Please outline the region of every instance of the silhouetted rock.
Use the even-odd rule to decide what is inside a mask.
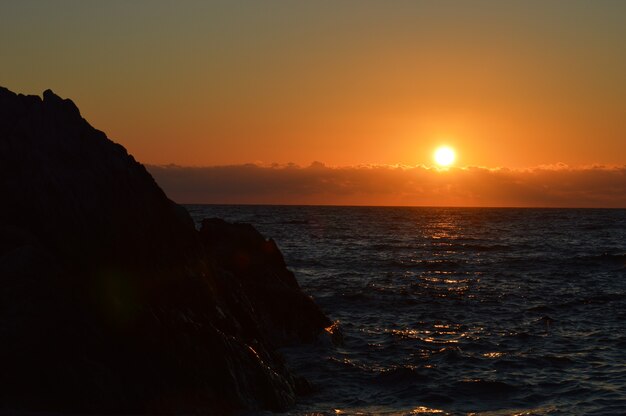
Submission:
[[[200,233],[185,210],[168,199],[140,163],[101,132],[92,128],[81,116],[75,105],[47,90],[42,98],[15,94],[0,87],[0,319],[0,409],[20,409],[118,413],[220,412],[237,408],[285,409],[295,401],[294,390],[307,383],[295,379],[272,350],[277,346],[314,339],[330,322],[301,290],[274,243],[246,225],[231,225],[219,220],[206,220]]]
[[[235,278],[224,281],[230,287],[234,281],[246,297],[255,306],[254,314],[262,332],[268,335],[273,342],[285,345],[301,342],[311,342],[317,337],[320,328],[328,327],[332,324],[311,299],[302,292],[292,272],[287,269],[284,259],[276,244],[272,239],[266,240],[255,228],[248,224],[230,224],[218,218],[203,219],[200,231],[201,240],[209,254],[216,262],[219,268],[228,272]],[[226,290],[235,293],[235,289],[231,288]]]

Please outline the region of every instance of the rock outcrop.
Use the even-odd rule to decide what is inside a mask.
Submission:
[[[214,259],[220,269],[228,272],[229,279],[224,279],[228,286],[227,293],[243,293],[243,297],[249,300],[254,307],[255,325],[262,333],[268,334],[271,341],[282,345],[313,341],[320,329],[332,325],[325,316],[321,314],[311,298],[302,292],[292,272],[287,269],[284,259],[275,242],[271,239],[267,240],[250,224],[230,224],[218,218],[203,219],[200,231],[200,238],[210,257]],[[233,282],[237,285],[236,289],[232,287]]]
[[[273,240],[267,240],[249,225],[229,224],[217,219],[205,220],[199,233],[185,210],[168,199],[141,164],[83,119],[75,105],[47,90],[41,97],[18,95],[0,87],[0,381],[0,408],[78,412],[135,413],[222,412],[239,408],[282,410],[293,404],[298,383],[275,352],[275,347],[313,340],[331,322],[300,289]]]

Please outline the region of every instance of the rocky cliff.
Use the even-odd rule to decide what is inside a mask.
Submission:
[[[143,413],[220,412],[241,408],[283,410],[293,404],[299,383],[274,351],[277,346],[314,340],[330,323],[311,299],[303,294],[273,241],[267,240],[249,225],[229,224],[217,219],[205,220],[198,232],[186,211],[169,200],[140,163],[82,118],[77,106],[47,90],[41,97],[18,95],[0,87],[0,397],[0,409],[51,410],[65,412]]]

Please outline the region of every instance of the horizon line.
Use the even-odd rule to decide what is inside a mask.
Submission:
[[[463,209],[529,209],[562,210],[626,210],[626,207],[604,207],[582,206],[476,206],[460,206],[450,205],[446,206],[430,205],[366,205],[350,204],[346,205],[336,204],[295,204],[255,203],[186,203],[172,201],[179,205],[185,206],[196,205],[229,206],[251,206],[296,207],[324,207],[347,208],[431,208],[446,209],[450,208]]]
[[[205,169],[218,168],[241,167],[253,167],[269,169],[285,169],[292,168],[305,169],[314,168],[339,169],[372,168],[381,168],[412,169],[419,168],[436,171],[440,171],[480,169],[492,171],[499,171],[504,170],[520,172],[539,170],[589,170],[593,169],[608,170],[626,168],[626,164],[606,164],[597,162],[588,164],[570,165],[563,162],[559,162],[522,167],[508,167],[502,166],[492,167],[477,165],[452,166],[444,167],[423,164],[419,163],[414,165],[398,163],[394,164],[378,163],[369,163],[346,165],[331,165],[318,161],[314,161],[307,164],[300,164],[292,162],[281,163],[275,162],[268,163],[256,161],[258,162],[248,162],[221,164],[205,165],[182,165],[175,163],[157,164],[159,163],[140,162],[147,167],[168,168]]]

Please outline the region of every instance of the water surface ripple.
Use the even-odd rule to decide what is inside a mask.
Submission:
[[[292,368],[316,384],[317,392],[302,398],[291,414],[383,414],[576,415],[581,414],[626,415],[626,210],[321,207],[188,205],[188,209],[195,219],[216,216],[232,221],[250,223],[277,242],[300,283],[332,319],[339,321],[346,341],[342,347],[321,345],[284,350]]]

